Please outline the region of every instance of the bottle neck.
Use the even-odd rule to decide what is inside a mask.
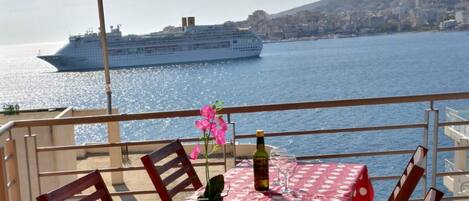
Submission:
[[[264,139],[264,137],[257,137],[257,150],[265,150]]]

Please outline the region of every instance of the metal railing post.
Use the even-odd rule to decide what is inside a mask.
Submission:
[[[6,154],[5,159],[8,178],[7,186],[10,197],[10,201],[19,201],[21,200],[20,191],[20,185],[18,173],[17,153],[16,150],[16,141],[11,138],[10,138],[5,141],[5,148]]]
[[[9,200],[7,184],[7,177],[6,173],[5,160],[4,162],[5,157],[4,152],[4,148],[2,147],[0,147],[0,201],[7,201]]]
[[[40,170],[39,161],[38,153],[37,148],[38,147],[37,142],[37,135],[33,134],[35,135],[30,136],[33,138],[33,143],[34,149],[33,149],[35,154],[36,168],[37,183],[38,187],[38,191],[39,195],[42,193],[41,186]]]
[[[427,109],[425,110],[424,119],[424,124],[426,124],[426,125],[423,129],[423,146],[426,148],[428,148],[429,142],[429,138],[428,134],[429,128],[429,116],[431,109]],[[423,197],[425,197],[427,190],[427,167],[428,169],[427,156],[424,161],[425,169],[425,170],[422,182]]]
[[[31,135],[31,127],[28,127],[28,135],[25,135],[24,138],[25,153],[26,159],[27,172],[28,184],[29,189],[28,190],[30,198],[30,200],[34,200],[32,193],[31,175],[30,170],[31,172],[30,161],[29,152],[28,137],[32,136]]]
[[[433,132],[433,138],[432,157],[432,170],[431,187],[435,187],[436,186],[436,182],[437,164],[437,158],[438,150],[437,152],[438,146],[438,139],[439,121],[439,112],[437,109],[433,109],[434,113]]]
[[[223,152],[224,168],[224,172],[227,172],[227,161],[226,146],[226,142],[223,146]],[[227,114],[227,120],[229,115],[230,114]]]
[[[228,112],[227,117],[228,124],[232,125],[232,139],[231,139],[233,159],[234,163],[233,165],[236,166],[237,151],[236,148],[236,123],[231,121],[231,114],[229,113]]]

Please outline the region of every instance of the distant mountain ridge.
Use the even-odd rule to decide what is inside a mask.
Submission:
[[[377,10],[381,8],[388,7],[390,2],[394,0],[322,0],[315,2],[294,8],[275,14],[270,15],[275,18],[280,17],[287,15],[293,15],[299,12],[304,11],[315,11],[332,12],[336,10],[355,10],[359,8],[365,10]]]
[[[282,17],[288,15],[294,15],[299,12],[303,11],[324,12],[351,11],[367,11],[374,12],[400,6],[401,5],[408,5],[412,3],[419,2],[426,5],[444,5],[448,7],[454,7],[459,4],[466,4],[469,2],[466,0],[319,0],[319,1],[308,4],[270,15],[273,18]]]

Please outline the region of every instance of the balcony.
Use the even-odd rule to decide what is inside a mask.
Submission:
[[[445,176],[444,179],[444,183],[448,188],[451,191],[455,194],[460,196],[465,195],[463,196],[468,196],[469,194],[469,174],[464,175]],[[469,169],[469,168],[466,168],[462,170],[457,168],[452,160],[445,159],[445,171],[448,172],[459,172],[468,171]]]
[[[33,200],[40,194],[67,183],[81,175],[97,168],[104,172],[105,179],[116,199],[127,200],[154,200],[156,191],[152,188],[138,159],[140,155],[156,149],[173,140],[170,136],[166,139],[146,141],[120,141],[120,122],[141,122],[150,120],[179,118],[193,118],[199,115],[199,110],[186,110],[129,114],[120,114],[115,110],[113,115],[103,115],[103,110],[76,110],[68,107],[52,118],[25,120],[13,120],[3,125],[0,129],[0,167],[0,195],[5,195],[0,200],[14,201],[19,200]],[[211,166],[216,167],[216,171],[222,172],[231,167],[239,160],[252,154],[253,146],[247,142],[255,138],[255,133],[237,133],[243,125],[234,121],[234,117],[253,113],[262,114],[265,118],[291,111],[301,111],[359,107],[370,107],[378,105],[397,105],[414,103],[427,106],[421,113],[423,117],[414,121],[397,124],[371,125],[358,127],[354,126],[318,129],[289,129],[281,131],[271,131],[266,133],[266,139],[286,137],[294,140],[306,136],[333,136],[337,137],[362,133],[404,130],[421,135],[421,141],[415,143],[415,147],[420,144],[431,149],[430,157],[427,164],[427,176],[421,180],[421,189],[414,193],[414,197],[421,197],[428,187],[437,185],[437,177],[469,174],[469,171],[456,169],[447,161],[449,169],[439,171],[438,155],[443,152],[469,150],[469,146],[442,146],[438,143],[440,128],[469,125],[469,121],[462,119],[455,121],[440,121],[439,110],[434,108],[435,102],[469,99],[469,93],[448,93],[423,95],[309,102],[229,107],[221,111],[230,126],[228,144],[221,149],[211,161]],[[388,149],[372,145],[368,151],[352,152],[337,147],[338,152],[315,154],[302,149],[303,155],[297,156],[299,160],[319,160],[338,161],[344,159],[399,157],[413,153],[414,149]],[[105,125],[107,142],[96,144],[75,144],[76,128],[81,125],[98,125]],[[394,184],[400,175],[392,174],[380,175],[370,172],[374,182],[387,181]],[[181,140],[189,151],[193,143],[200,139],[196,138],[181,138]],[[390,193],[391,189],[380,189],[376,184],[378,196],[384,197]],[[469,199],[468,195],[458,195],[458,199]],[[321,141],[316,146],[327,146],[327,142]],[[377,140],[377,138],[369,138],[370,143]],[[402,167],[406,164],[396,164],[396,167]],[[201,166],[201,163],[196,161],[195,166]],[[199,174],[203,174],[203,170],[199,169]],[[447,199],[454,199],[450,194]],[[277,123],[274,121],[265,123]]]

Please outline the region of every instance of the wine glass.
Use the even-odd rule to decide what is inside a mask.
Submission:
[[[287,194],[287,195],[291,194],[292,191],[289,188],[289,182],[290,176],[292,176],[296,169],[297,165],[297,161],[295,156],[293,155],[288,155],[280,157],[280,161],[281,165],[280,168],[280,172],[284,175],[285,179],[284,185],[284,189],[282,192],[283,194]]]
[[[281,186],[280,177],[280,169],[281,165],[280,160],[281,157],[287,155],[287,153],[286,149],[276,147],[272,149],[270,153],[270,159],[276,171],[277,175],[277,177],[271,185],[274,186]]]

